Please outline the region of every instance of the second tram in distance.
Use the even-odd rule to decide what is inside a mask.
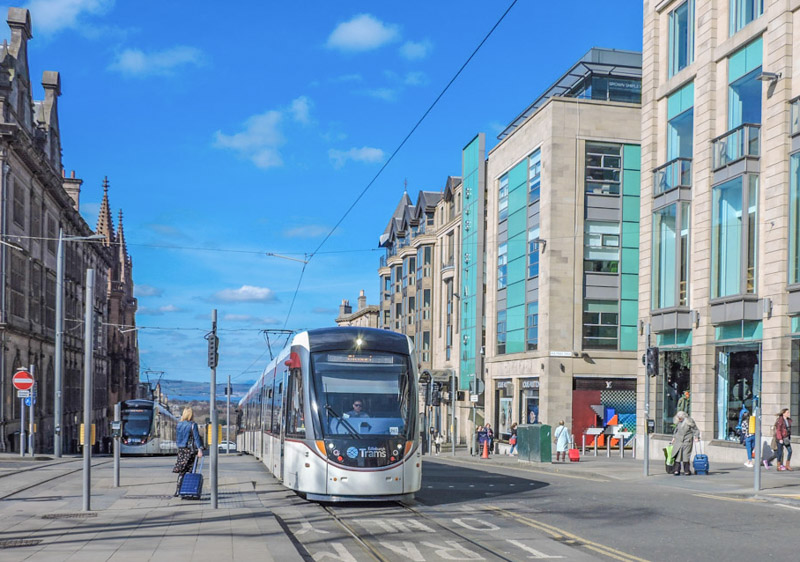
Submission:
[[[149,400],[139,399],[122,401],[121,409],[122,429],[120,454],[125,455],[177,455],[176,430],[178,419],[163,404]]]
[[[297,333],[270,364],[239,404],[242,415],[243,432],[238,436],[238,449],[258,457],[284,485],[311,500],[324,501],[409,500],[419,490],[421,483],[421,453],[419,447],[417,374],[410,339],[402,334],[370,328],[336,327]]]

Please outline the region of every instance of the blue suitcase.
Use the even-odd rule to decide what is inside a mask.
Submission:
[[[196,458],[194,464],[193,471],[184,475],[179,492],[182,499],[200,499],[202,494],[203,476],[201,472],[204,458]]]
[[[693,465],[695,474],[700,475],[708,475],[709,469],[709,463],[708,456],[704,454],[702,449],[702,445],[699,441],[698,446],[698,452],[695,456],[693,460]]]

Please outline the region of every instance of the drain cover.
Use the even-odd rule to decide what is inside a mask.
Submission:
[[[41,517],[44,519],[59,519],[82,518],[86,518],[97,517],[97,513],[93,512],[75,512],[73,513],[60,513],[46,514]]]
[[[41,539],[8,539],[4,540],[0,540],[0,548],[10,548],[31,546],[35,546],[41,543]]]

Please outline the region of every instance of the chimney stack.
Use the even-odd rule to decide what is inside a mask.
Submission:
[[[363,310],[366,306],[366,297],[363,288],[360,292],[358,299],[358,306],[357,310],[359,311]]]
[[[352,313],[352,308],[349,303],[348,299],[343,299],[341,304],[339,308],[339,316],[342,317],[346,315],[348,315]]]

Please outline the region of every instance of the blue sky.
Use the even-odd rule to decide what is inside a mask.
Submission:
[[[262,329],[301,329],[332,325],[343,297],[354,303],[361,288],[372,304],[378,298],[378,239],[403,192],[406,180],[413,200],[419,190],[441,190],[448,175],[460,175],[461,148],[481,131],[491,147],[502,129],[592,46],[641,50],[642,2],[579,0],[549,3],[520,0],[421,126],[307,266],[290,316],[289,309],[303,267],[300,262],[268,256],[267,252],[301,259],[315,250],[512,1],[305,2],[207,1],[36,0],[20,6],[31,9],[34,37],[28,47],[35,98],[42,99],[41,76],[46,69],[61,72],[62,90],[59,106],[64,168],[83,178],[82,214],[94,228],[106,175],[114,218],[121,207],[140,308],[138,316],[141,370],[163,371],[170,379],[209,380],[204,332],[210,328],[211,309],[218,309],[220,345],[219,379],[229,374],[238,382],[253,379],[270,359]],[[272,336],[274,350],[284,341]]]

